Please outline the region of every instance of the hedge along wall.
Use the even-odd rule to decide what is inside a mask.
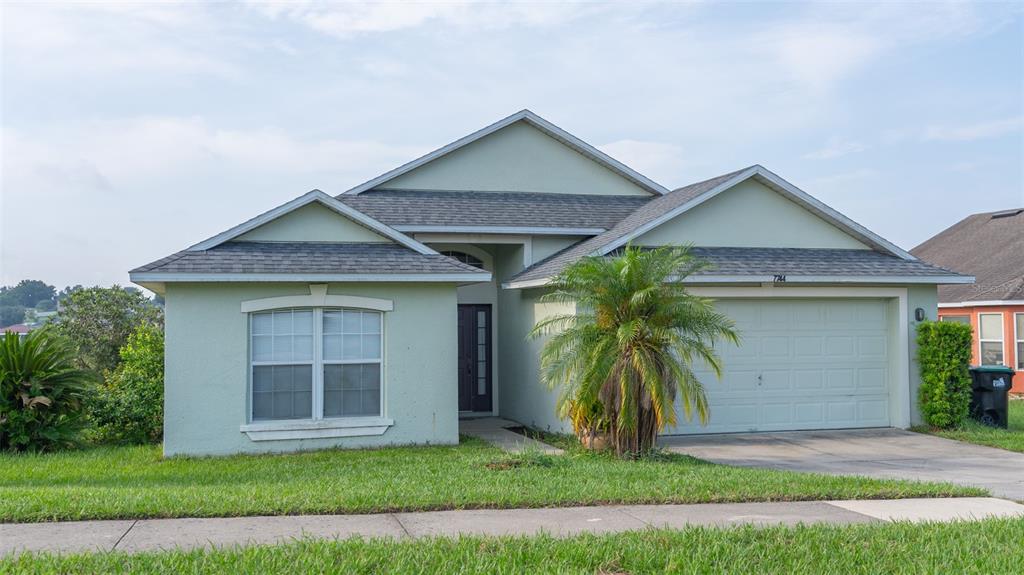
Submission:
[[[968,325],[950,322],[921,322],[917,328],[918,358],[922,381],[919,392],[920,406],[925,423],[936,428],[958,427],[967,421],[971,389],[971,381],[968,369],[971,358],[972,342],[972,328]]]

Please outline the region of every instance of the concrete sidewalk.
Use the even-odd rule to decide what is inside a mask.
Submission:
[[[496,417],[482,417],[484,418],[467,419],[459,420],[459,433],[479,438],[507,451],[513,453],[521,453],[528,450],[533,450],[552,455],[559,455],[565,453],[561,449],[512,431],[508,428],[522,427],[520,423]]]
[[[659,527],[681,528],[690,525],[723,526],[813,523],[846,524],[901,520],[916,521],[946,521],[979,519],[989,517],[1024,517],[1024,505],[996,498],[956,498],[948,499],[921,499],[674,505],[648,505],[492,510],[461,510],[388,514],[127,520],[13,524],[0,524],[0,555],[24,551],[80,552],[114,550],[132,552],[162,549],[278,543],[304,537],[330,538],[367,537],[417,538],[435,536],[482,535],[530,535],[542,533],[564,536],[582,533],[608,533]]]

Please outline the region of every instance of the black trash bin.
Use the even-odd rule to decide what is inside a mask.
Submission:
[[[972,395],[970,410],[972,417],[985,425],[993,427],[1007,428],[1008,420],[1008,394],[1012,384],[1012,379],[1015,372],[1009,367],[996,365],[970,367],[972,382]]]

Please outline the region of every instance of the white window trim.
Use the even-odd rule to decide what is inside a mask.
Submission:
[[[1024,333],[1020,333],[1018,329],[1019,322],[1019,318],[1024,317],[1024,312],[1016,312],[1013,314],[1014,340],[1014,351],[1015,363],[1014,370],[1024,372],[1024,358],[1020,352],[1020,344],[1024,343]]]
[[[1005,320],[1003,312],[986,312],[982,313],[978,313],[978,359],[980,365],[984,365],[982,346],[983,343],[992,343],[999,342],[1002,354],[1002,361],[1005,362],[1007,358],[1005,341],[1006,342]],[[987,339],[983,337],[982,330],[982,316],[999,316],[1002,334],[1002,339]]]
[[[386,373],[385,366],[386,344],[386,314],[381,310],[361,308],[329,306],[321,307],[302,307],[288,306],[256,309],[252,311],[264,311],[278,309],[309,309],[313,314],[313,359],[309,361],[268,361],[254,362],[252,355],[252,313],[248,312],[247,346],[248,350],[246,414],[246,422],[240,426],[240,432],[244,433],[253,441],[287,440],[381,435],[395,422],[386,417]],[[268,365],[312,365],[312,417],[308,419],[292,419],[253,421],[253,397],[252,384],[254,367]],[[323,366],[340,364],[378,364],[380,372],[380,410],[377,415],[365,416],[324,418],[323,413]],[[381,317],[380,330],[381,346],[380,357],[376,359],[342,360],[322,360],[323,311],[346,310],[358,311],[379,311]],[[312,296],[288,296],[280,298],[266,298],[270,300],[285,300],[314,297],[321,286],[311,285]],[[365,299],[351,296],[333,296],[342,298]],[[321,287],[326,291],[326,285]]]

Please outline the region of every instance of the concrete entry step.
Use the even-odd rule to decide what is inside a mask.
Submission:
[[[519,453],[529,450],[535,450],[546,454],[559,455],[565,452],[561,449],[512,431],[508,428],[522,427],[520,423],[497,417],[482,417],[484,418],[464,419],[459,422],[459,433],[481,439],[512,453]]]

